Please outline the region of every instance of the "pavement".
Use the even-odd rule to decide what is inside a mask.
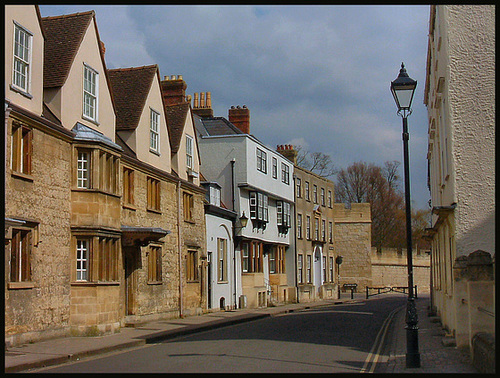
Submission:
[[[365,301],[365,293],[358,293],[351,299],[351,294],[342,294],[340,299],[281,305],[273,307],[211,312],[203,315],[149,322],[130,327],[121,328],[120,332],[108,335],[88,337],[62,337],[19,346],[5,348],[5,373],[29,372],[39,368],[80,360],[93,356],[137,347],[189,334],[254,320],[285,313],[315,308],[319,306],[326,306]],[[405,363],[406,344],[405,313],[404,309],[397,312],[390,323],[385,356],[375,372],[394,373],[479,373],[472,365],[471,360],[467,352],[457,349],[445,334],[435,317],[429,317],[427,309],[429,304],[428,296],[420,295],[416,301],[419,323],[419,344],[421,368],[406,368]]]

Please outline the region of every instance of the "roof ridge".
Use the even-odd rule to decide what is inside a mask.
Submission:
[[[51,16],[42,17],[42,19],[49,20],[57,19],[62,18],[67,18],[71,17],[82,16],[92,14],[90,15],[95,16],[95,11],[93,10],[89,10],[91,11],[78,12],[70,14],[65,14],[61,15]]]
[[[159,66],[156,64],[150,64],[152,65],[147,65],[132,67],[116,68],[112,69],[108,69],[108,71],[122,72],[136,70],[153,68],[157,68]]]

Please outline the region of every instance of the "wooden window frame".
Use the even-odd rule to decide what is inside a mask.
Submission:
[[[306,238],[307,240],[311,240],[311,218],[310,216],[306,216]]]
[[[186,278],[187,282],[198,282],[199,280],[198,267],[198,251],[196,250],[189,250],[187,251],[186,260]]]
[[[324,188],[320,188],[320,198],[321,204],[322,206],[326,206],[325,199],[325,190]]]
[[[301,194],[302,188],[301,178],[296,177],[296,189],[297,193],[296,194],[297,198],[302,198],[302,192]]]
[[[241,243],[241,248],[242,268],[242,273],[250,273],[250,244],[246,242],[242,242],[244,243]]]
[[[310,183],[307,181],[305,181],[305,197],[306,201],[310,201]]]
[[[134,188],[135,170],[125,167],[123,167],[122,189],[123,193],[123,204],[126,205],[133,206],[135,202],[134,193]]]
[[[298,213],[297,216],[297,238],[302,239],[302,214]]]
[[[278,164],[277,159],[276,157],[272,157],[272,177],[275,179],[277,179],[278,175],[277,170],[277,166]]]
[[[77,157],[77,167],[76,171],[77,175],[76,177],[77,181],[77,189],[92,189],[92,150],[77,148],[76,159]],[[82,156],[80,155],[85,155],[85,160]],[[83,164],[87,164],[84,166]]]
[[[150,245],[148,253],[148,284],[155,284],[162,283],[162,247],[157,245]]]
[[[147,211],[160,212],[161,210],[161,181],[147,175]]]
[[[281,167],[282,165],[282,176],[281,181],[286,184],[289,185],[290,181],[289,179],[290,173],[290,167],[286,164],[282,162]]]
[[[334,258],[330,256],[329,259],[329,266],[330,282],[334,283],[334,270],[333,272],[334,266]]]
[[[183,193],[183,209],[184,221],[189,222],[194,222],[193,211],[194,213],[194,195],[190,193],[184,192]]]
[[[312,283],[312,272],[311,268],[312,264],[312,255],[308,255],[310,254],[306,255],[306,283]]]
[[[12,127],[12,133],[11,168],[14,173],[20,174],[26,177],[30,177],[32,173],[33,140],[33,129],[17,122],[13,122]]]
[[[27,283],[32,281],[32,264],[33,240],[34,238],[33,233],[33,229],[23,228],[12,228],[12,237],[11,242],[9,264],[10,266],[9,283]]]

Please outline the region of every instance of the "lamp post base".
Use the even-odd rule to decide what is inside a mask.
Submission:
[[[407,350],[406,357],[406,368],[420,368],[420,356],[418,342],[418,317],[415,303],[415,299],[413,297],[409,297],[407,302],[406,325]]]

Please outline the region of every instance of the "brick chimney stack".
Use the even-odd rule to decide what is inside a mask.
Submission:
[[[186,97],[185,93],[187,86],[181,75],[176,76],[171,74],[171,77],[165,76],[163,81],[161,81],[161,88],[163,96],[164,103],[166,106],[171,105],[181,104],[186,102]]]
[[[194,98],[193,113],[194,113],[203,118],[213,117],[213,110],[211,106],[211,92],[202,92],[200,93],[194,93]],[[206,101],[205,99],[206,96]]]
[[[250,134],[250,112],[248,108],[244,104],[242,108],[238,105],[237,107],[231,106],[228,112],[228,117],[229,121],[241,130],[244,134]]]
[[[293,162],[294,165],[296,165],[298,152],[293,148],[293,145],[278,145],[277,148],[277,152],[278,152],[283,156],[289,160]]]

